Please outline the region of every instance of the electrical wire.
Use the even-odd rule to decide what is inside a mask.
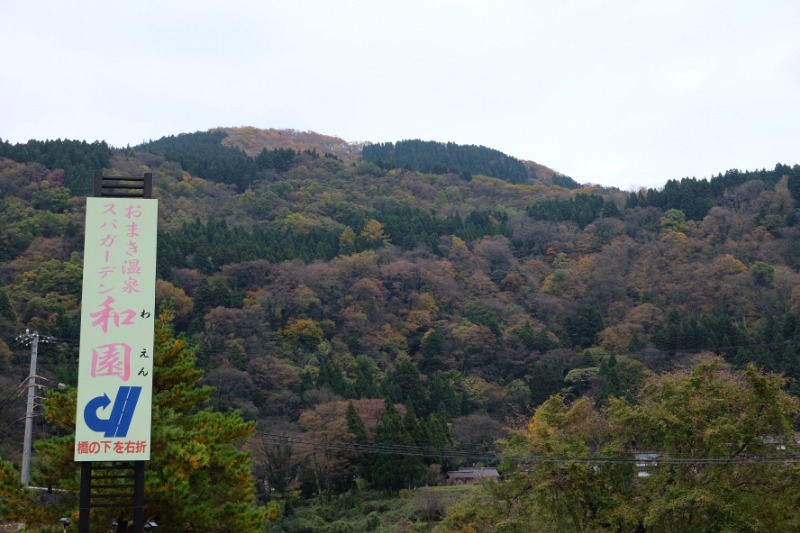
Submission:
[[[518,463],[575,463],[604,464],[633,464],[643,467],[663,464],[690,465],[718,464],[723,465],[764,464],[776,463],[781,464],[793,464],[800,463],[800,454],[792,453],[768,455],[752,455],[740,454],[735,457],[700,457],[676,456],[653,451],[632,451],[620,456],[609,456],[598,454],[592,454],[584,456],[572,456],[529,454],[512,454],[485,452],[470,450],[385,444],[359,444],[341,440],[316,439],[299,434],[293,435],[259,432],[262,442],[291,445],[306,450],[319,450],[352,453],[383,454],[432,458],[464,459],[479,462],[498,464],[503,461]]]
[[[305,437],[301,434],[289,436],[285,434],[264,433],[260,432],[256,434],[263,439],[261,440],[277,444],[286,444],[309,450],[323,449],[327,451],[338,451],[346,453],[354,453],[383,454],[471,460],[476,461],[490,461],[496,459],[496,454],[492,453],[473,450],[463,450],[448,448],[441,448],[386,444],[363,444],[350,442],[342,440],[320,440],[309,437]]]

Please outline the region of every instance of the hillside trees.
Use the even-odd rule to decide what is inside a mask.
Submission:
[[[74,235],[79,223],[71,212],[76,203],[70,201],[70,193],[64,186],[64,170],[51,171],[36,163],[26,165],[0,158],[0,261],[8,261],[22,254],[33,242],[37,237],[52,238]]]
[[[795,203],[800,203],[800,165],[795,164],[791,169],[785,165],[781,165],[780,172],[781,170],[783,174],[788,176],[788,189]]]
[[[416,210],[389,209],[369,219],[357,221],[346,220],[346,226],[328,223],[303,225],[287,223],[288,219],[298,223],[303,216],[297,215],[284,220],[259,223],[251,228],[231,227],[226,221],[212,218],[204,222],[198,218],[191,222],[184,222],[180,228],[159,232],[159,276],[170,280],[174,268],[194,268],[209,274],[228,265],[246,261],[265,260],[276,262],[298,259],[307,262],[318,260],[329,261],[338,256],[382,248],[389,243],[410,250],[424,244],[436,250],[440,238],[445,235],[453,235],[470,240],[486,235],[506,235],[511,233],[506,224],[507,217],[499,211],[473,211],[465,217],[436,218]]]
[[[425,172],[441,173],[452,172],[468,177],[473,174],[480,174],[500,178],[513,183],[524,183],[528,177],[527,170],[521,161],[498,151],[481,146],[471,146],[416,140],[406,140],[397,142],[378,143],[365,146],[362,152],[364,159],[395,168],[404,167]]]
[[[620,213],[615,203],[606,200],[598,195],[589,195],[580,193],[566,200],[542,198],[528,207],[527,212],[531,217],[537,220],[544,220],[557,222],[562,221],[573,221],[582,229],[592,222],[599,218],[618,217]]]
[[[788,176],[790,181],[790,187],[794,186],[795,169],[779,163],[770,171],[765,170],[757,171],[741,171],[733,169],[709,179],[684,178],[680,180],[669,180],[661,190],[650,189],[644,194],[638,194],[632,193],[629,197],[626,207],[645,206],[651,206],[658,207],[664,210],[673,209],[678,209],[683,211],[689,219],[700,220],[708,214],[709,210],[720,196],[734,190],[746,182],[757,182],[775,186],[784,176]]]
[[[648,376],[635,402],[613,398],[607,407],[595,408],[587,398],[580,398],[567,405],[561,396],[554,396],[538,408],[526,427],[510,438],[505,447],[507,480],[485,493],[484,500],[468,509],[453,509],[443,527],[482,530],[488,519],[504,525],[506,531],[526,531],[534,525],[539,531],[727,531],[790,530],[798,527],[794,505],[800,471],[794,463],[780,460],[797,448],[793,435],[793,425],[800,402],[783,390],[783,380],[778,375],[761,373],[753,366],[735,372],[718,357],[707,357],[688,370]],[[636,454],[647,451],[657,460],[646,465],[648,475],[637,475]],[[553,458],[530,462],[527,457]]]
[[[62,169],[64,173],[63,185],[74,195],[86,195],[92,191],[92,181],[95,170],[101,170],[109,167],[112,153],[105,141],[90,142],[73,140],[49,140],[43,141],[31,140],[26,143],[13,145],[0,139],[0,158],[4,157],[23,163],[38,163],[52,170]]]
[[[741,371],[731,372],[720,358],[712,358],[700,363],[689,372],[651,378],[645,386],[642,399],[637,406],[618,405],[618,420],[627,425],[643,446],[658,450],[668,457],[708,457],[726,459],[727,463],[690,467],[675,464],[659,466],[647,480],[649,492],[644,519],[645,524],[654,526],[670,524],[698,531],[723,525],[730,529],[793,529],[797,517],[786,506],[787,501],[796,497],[793,485],[800,472],[792,464],[759,461],[759,457],[781,456],[780,451],[796,449],[793,428],[799,402],[783,390],[783,380],[776,375],[762,374],[752,365]]]
[[[254,175],[258,168],[256,161],[240,150],[224,146],[220,142],[228,135],[224,131],[199,132],[166,137],[140,145],[139,149],[162,155],[168,160],[177,162],[187,171],[193,174],[210,180],[232,184],[243,190],[248,181],[253,179]]]
[[[286,469],[292,469],[304,486],[304,490],[323,501],[328,501],[336,494],[353,487],[357,473],[376,489],[391,492],[420,483],[425,472],[423,459],[413,452],[413,447],[445,449],[451,444],[446,422],[437,414],[418,420],[411,409],[381,399],[365,399],[346,401],[334,399],[305,410],[300,414],[299,423],[302,433],[294,433],[292,438],[278,438],[272,434],[265,436],[270,445],[264,450],[268,485],[284,492],[291,483],[286,477]],[[367,448],[372,446],[393,448],[396,452],[388,453],[372,452]],[[366,450],[359,452],[354,445],[367,446]]]
[[[405,168],[384,169],[368,161],[338,160],[301,152],[261,152],[255,138],[239,144],[253,153],[224,148],[233,141],[215,132],[186,150],[208,169],[189,170],[169,157],[136,149],[113,154],[114,172],[153,171],[161,216],[158,241],[158,302],[173,300],[175,328],[198,345],[197,362],[217,391],[208,401],[217,409],[238,412],[261,426],[300,429],[300,418],[333,402],[394,401],[401,412],[408,404],[422,428],[434,417],[446,417],[458,444],[489,450],[507,416],[527,416],[553,394],[592,395],[590,405],[603,404],[609,396],[629,396],[641,365],[664,370],[679,367],[700,350],[714,350],[739,369],[750,363],[784,373],[792,390],[800,390],[798,317],[800,313],[798,215],[791,193],[793,169],[780,167],[777,182],[763,172],[730,172],[721,180],[690,180],[633,195],[627,208],[623,192],[556,179],[513,183],[484,175],[430,174]],[[26,371],[24,350],[13,351],[10,337],[27,326],[64,339],[55,358],[42,367],[73,384],[80,280],[81,198],[68,196],[61,170],[3,159],[0,165],[0,323],[6,325],[0,357],[5,388]],[[306,468],[297,449],[282,480],[302,477],[302,496],[333,495],[350,485]],[[235,169],[237,160],[247,169],[237,185],[193,174]],[[341,471],[352,474],[352,458],[345,459]],[[360,407],[371,440],[383,406],[371,429]],[[290,498],[297,486],[280,481]],[[201,141],[224,147],[205,149]],[[414,442],[425,442],[420,429]]]

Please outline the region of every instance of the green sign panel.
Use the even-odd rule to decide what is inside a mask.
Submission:
[[[136,198],[87,198],[77,409],[74,457],[76,461],[117,461],[150,460],[152,392],[157,212],[157,200]]]

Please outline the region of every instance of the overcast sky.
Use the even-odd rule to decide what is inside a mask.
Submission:
[[[309,130],[350,140],[379,142],[415,139],[482,145],[544,164],[578,180],[629,189],[636,186],[662,186],[669,178],[708,177],[732,168],[749,170],[800,163],[800,0],[561,0],[338,0],[196,0],[76,1],[4,0],[0,4],[0,110],[0,138],[16,143],[34,139],[102,140],[119,147],[174,134],[232,126]]]

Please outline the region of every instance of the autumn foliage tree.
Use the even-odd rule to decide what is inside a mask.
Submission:
[[[800,526],[796,508],[800,470],[790,458],[797,450],[792,429],[800,402],[783,390],[784,380],[777,375],[760,373],[753,365],[736,372],[716,356],[699,361],[691,370],[648,376],[635,402],[613,398],[606,407],[597,408],[587,396],[568,404],[556,394],[538,408],[526,427],[509,439],[505,447],[507,481],[487,489],[477,502],[452,509],[444,524],[447,531],[488,531],[488,524],[508,532],[541,531],[705,532],[710,531],[794,531]],[[645,468],[637,465],[643,451],[658,459]]]

